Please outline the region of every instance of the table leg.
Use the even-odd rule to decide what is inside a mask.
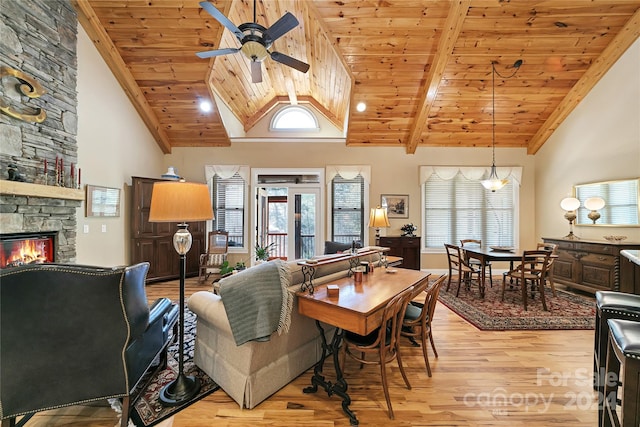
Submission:
[[[325,332],[319,321],[316,321],[316,325],[320,331],[322,343],[322,355],[320,359],[316,364],[314,368],[314,373],[311,379],[311,385],[303,389],[304,393],[316,393],[319,385],[327,392],[328,396],[336,395],[342,398],[342,408],[345,413],[350,419],[350,425],[358,425],[359,423],[355,415],[349,407],[351,400],[347,392],[348,386],[343,374],[339,361],[339,350],[342,343],[342,338],[344,333],[344,329],[336,328],[330,345],[327,344]],[[328,354],[332,354],[336,375],[336,382],[327,381],[323,375],[323,366]]]
[[[483,298],[485,297],[485,283],[486,267],[486,263],[484,259],[480,259],[481,263],[481,271],[479,283],[479,287],[480,297]]]

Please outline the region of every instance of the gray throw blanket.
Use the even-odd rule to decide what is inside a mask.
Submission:
[[[229,321],[236,345],[240,345],[251,340],[262,341],[268,341],[272,333],[276,331],[280,334],[288,331],[291,320],[291,313],[294,295],[287,290],[291,280],[291,274],[286,263],[281,260],[277,259],[266,263],[258,265],[220,280],[220,286],[219,293]]]

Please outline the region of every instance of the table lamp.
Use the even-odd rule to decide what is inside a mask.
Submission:
[[[162,389],[159,398],[162,404],[169,406],[176,406],[188,401],[196,395],[200,388],[199,380],[193,376],[185,376],[184,371],[184,295],[186,268],[186,255],[192,246],[192,237],[189,231],[187,222],[210,220],[214,218],[209,190],[206,184],[183,182],[167,182],[154,182],[149,215],[149,222],[177,222],[178,229],[174,235],[173,240],[174,247],[180,256],[180,264],[179,349],[179,368],[177,377]]]
[[[598,210],[602,209],[605,205],[605,201],[600,197],[591,197],[586,199],[584,203],[585,208],[591,211],[587,215],[590,220],[592,220],[593,224],[596,224],[596,222],[601,216]]]
[[[376,246],[379,242],[380,234],[380,227],[390,227],[387,213],[387,209],[379,206],[377,208],[373,208],[370,210],[369,227],[376,229]]]
[[[562,209],[566,211],[564,216],[569,222],[570,227],[570,231],[568,235],[563,238],[573,240],[578,240],[579,238],[573,234],[573,222],[576,218],[576,211],[580,206],[580,200],[576,198],[572,197],[567,197],[562,200],[560,204]]]

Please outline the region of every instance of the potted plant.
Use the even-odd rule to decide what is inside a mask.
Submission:
[[[270,252],[275,248],[275,243],[273,242],[266,245],[256,244],[255,249],[255,260],[258,261],[268,261]]]

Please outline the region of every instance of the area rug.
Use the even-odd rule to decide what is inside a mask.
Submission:
[[[454,296],[458,285],[454,275],[449,292],[446,291],[446,282],[442,287],[439,296],[439,301],[471,324],[481,330],[548,330],[571,329],[594,329],[595,321],[595,299],[567,291],[557,289],[557,297],[553,296],[549,288],[545,293],[546,299],[549,311],[543,311],[539,293],[537,291],[534,299],[528,298],[528,311],[524,310],[520,288],[510,289],[508,283],[504,301],[501,300],[502,280],[501,276],[493,278],[493,287],[487,286],[484,300],[479,297],[477,285],[473,282],[470,290],[466,290],[464,284],[461,287],[459,297]]]
[[[178,370],[178,343],[173,343],[169,347],[167,368],[160,372],[152,380],[136,402],[131,413],[131,420],[137,427],[149,427],[159,423],[206,396],[217,390],[219,386],[193,363],[196,327],[196,315],[185,307],[184,366],[185,375],[192,375],[200,380],[200,392],[191,400],[181,405],[173,407],[166,407],[162,405],[158,398],[162,388],[176,378]]]

